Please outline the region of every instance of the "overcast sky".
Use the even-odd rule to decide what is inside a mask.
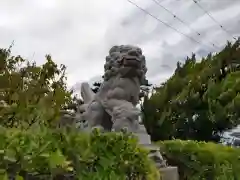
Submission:
[[[217,47],[221,48],[227,40],[233,40],[233,38],[225,32],[201,9],[191,0],[158,0],[160,4],[175,14],[189,26],[187,26],[176,19],[170,13],[159,6],[152,0],[131,0],[152,14],[181,32],[193,38],[203,44],[198,44],[162,24],[150,16],[147,15],[126,0],[0,0],[0,48],[7,48],[13,40],[16,41],[12,51],[15,55],[19,54],[31,60],[35,60],[38,64],[42,64],[45,60],[44,55],[51,54],[55,62],[66,64],[68,71],[68,85],[71,86],[83,81],[92,81],[100,79],[103,72],[103,65],[108,51],[113,45],[128,44],[137,45],[142,48],[146,57],[148,70],[147,76],[150,81],[155,84],[159,84],[171,75],[176,65],[177,61],[182,61],[194,51],[198,56],[204,56],[209,52],[216,51],[211,44],[214,43]],[[240,36],[240,0],[197,0],[229,33],[235,36]],[[200,32],[200,36],[195,32]]]

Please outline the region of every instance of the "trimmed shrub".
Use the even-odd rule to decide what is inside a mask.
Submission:
[[[158,142],[161,148],[161,151],[163,155],[167,160],[170,165],[178,166],[180,175],[180,180],[240,180],[240,149],[230,147],[219,144],[210,143],[193,141],[171,140],[168,141]]]
[[[59,129],[51,130],[46,128],[30,129],[26,132],[16,129],[9,129],[1,127],[0,130],[0,179],[10,178],[10,176],[20,179],[42,179],[46,180],[55,179],[67,179],[94,180],[98,179],[105,180],[126,180],[133,180],[137,179],[152,180],[159,179],[159,174],[153,163],[147,156],[147,151],[138,147],[137,140],[127,133],[100,133],[97,129],[90,134],[81,133],[75,130]]]

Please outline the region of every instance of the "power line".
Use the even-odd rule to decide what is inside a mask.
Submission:
[[[166,26],[170,28],[180,34],[186,37],[192,41],[201,45],[207,46],[208,47],[207,45],[203,44],[200,42],[196,40],[190,36],[187,35],[183,33],[177,29],[173,27],[167,23],[161,20],[144,9],[139,6],[135,3],[130,0],[127,0],[128,2],[132,4],[139,9],[150,16]]]
[[[159,2],[159,0],[151,0],[154,2],[160,7],[164,9],[166,11],[172,15],[173,15],[173,17],[189,28],[190,30],[194,32],[199,36],[201,35],[199,32],[190,27],[190,25],[184,21],[171,11],[170,10],[166,8],[162,5],[159,3],[163,3],[161,2],[163,1]],[[211,45],[215,47],[215,44],[211,42],[209,42]]]
[[[230,32],[221,25],[209,12],[203,8],[204,7],[200,5],[197,1],[198,0],[193,0],[194,3],[208,15],[215,23],[219,25],[220,28],[224,31],[230,36],[234,39],[237,40],[237,38],[233,36]]]
[[[168,9],[164,7],[164,6],[160,4],[160,2],[156,0],[151,0],[153,1],[159,6],[168,12],[172,15],[173,15],[174,19],[175,18],[183,24],[189,27],[189,29],[190,29],[196,33],[198,35],[200,35],[200,33],[191,28],[188,24],[181,19],[177,17],[177,15],[173,13]]]

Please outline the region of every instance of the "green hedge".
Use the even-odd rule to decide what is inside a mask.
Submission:
[[[101,133],[97,130],[90,134],[79,133],[77,130],[50,130],[46,128],[42,128],[23,131],[16,129],[8,129],[1,127],[0,132],[0,179],[7,179],[11,176],[19,177],[17,179],[43,179],[47,180],[54,179],[59,179],[100,180],[133,180],[137,179],[152,180],[159,179],[159,174],[153,163],[149,159],[147,156],[147,151],[138,147],[136,139],[132,138],[131,135],[124,133]]]
[[[163,156],[165,156],[169,164],[173,165],[178,166],[180,175],[180,180],[240,180],[240,149],[224,146],[220,144],[209,143],[193,141],[188,141],[175,140],[171,141],[158,142],[159,146],[160,145]]]

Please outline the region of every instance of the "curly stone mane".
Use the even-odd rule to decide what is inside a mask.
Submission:
[[[145,75],[147,71],[145,57],[142,53],[142,51],[139,47],[128,45],[121,45],[119,46],[113,46],[109,51],[109,55],[106,57],[106,61],[104,67],[104,80],[107,81],[111,78],[119,74],[119,73],[123,75],[123,76],[131,72],[131,76],[136,76],[140,79],[141,83],[145,81]]]

